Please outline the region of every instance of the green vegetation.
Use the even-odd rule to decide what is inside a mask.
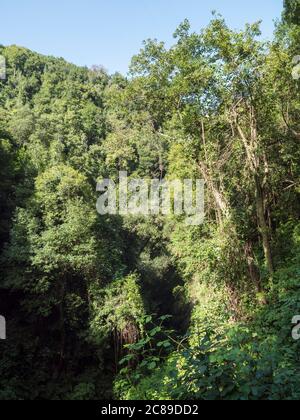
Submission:
[[[60,59],[46,57],[16,46],[0,47],[7,64],[7,79],[0,82],[0,313],[6,317],[8,340],[0,342],[0,399],[114,399],[287,400],[300,398],[300,342],[292,339],[292,318],[300,313],[300,88],[300,81],[293,78],[293,57],[300,54],[299,0],[286,0],[282,20],[277,24],[274,39],[271,43],[261,42],[259,24],[248,25],[241,33],[231,30],[220,16],[214,14],[210,25],[199,33],[191,32],[189,22],[185,20],[174,33],[174,45],[169,49],[161,42],[148,40],[132,61],[130,79],[118,74],[110,76],[101,68],[79,68]],[[204,179],[206,186],[206,220],[202,226],[187,226],[183,217],[98,215],[96,211],[96,182],[105,177],[117,182],[119,170],[126,170],[131,178]]]

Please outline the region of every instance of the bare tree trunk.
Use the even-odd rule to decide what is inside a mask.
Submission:
[[[227,219],[230,213],[229,208],[227,201],[221,191],[217,188],[216,184],[212,178],[210,169],[208,165],[209,164],[207,152],[206,139],[205,127],[203,121],[201,121],[201,133],[204,153],[205,155],[205,162],[200,161],[198,165],[201,173],[210,191],[215,203],[215,209],[219,225],[223,225],[223,219]]]
[[[249,272],[250,277],[255,287],[257,292],[261,292],[262,290],[261,283],[261,279],[259,270],[255,262],[254,254],[253,249],[253,245],[251,241],[248,241],[245,245],[245,254]]]
[[[261,161],[258,152],[259,146],[258,141],[257,124],[255,116],[255,111],[253,106],[249,106],[250,122],[250,139],[247,137],[239,123],[236,111],[234,109],[234,122],[245,149],[249,169],[253,176],[255,187],[257,216],[258,222],[258,226],[262,239],[265,258],[268,269],[272,276],[274,273],[274,269],[269,231],[265,213],[264,196],[264,191],[260,177],[260,173],[263,172],[261,166]],[[265,177],[267,176],[266,166],[264,167]],[[265,161],[264,165],[266,165]]]
[[[259,225],[259,229],[262,237],[264,252],[267,265],[268,269],[271,274],[274,274],[274,268],[271,248],[269,234],[269,230],[265,216],[264,198],[263,191],[258,176],[255,176],[256,190],[256,204],[258,221]]]

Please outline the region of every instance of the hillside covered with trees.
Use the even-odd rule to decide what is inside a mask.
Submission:
[[[7,320],[7,340],[0,340],[0,400],[42,399],[91,400],[107,399],[136,400],[207,400],[230,399],[255,400],[300,399],[300,342],[292,338],[292,318],[300,314],[300,65],[299,0],[285,0],[282,22],[277,22],[273,42],[261,41],[259,23],[248,25],[242,32],[232,31],[220,15],[214,14],[208,27],[195,34],[186,19],[174,32],[174,45],[168,49],[163,42],[148,40],[132,61],[129,77],[108,74],[100,67],[80,68],[61,59],[43,56],[18,46],[0,46],[0,53],[7,61],[7,77],[0,84],[0,312]],[[106,177],[118,182],[119,171],[127,171],[130,178],[205,179],[205,223],[200,226],[187,226],[183,217],[99,215],[96,210],[96,182]]]

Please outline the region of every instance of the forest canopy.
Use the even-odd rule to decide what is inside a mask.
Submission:
[[[300,313],[300,119],[300,78],[294,77],[300,41],[300,0],[285,0],[282,20],[276,24],[273,41],[262,41],[259,23],[248,24],[242,31],[232,30],[216,12],[207,27],[194,33],[187,19],[176,29],[172,47],[156,40],[147,40],[138,54],[133,57],[128,77],[118,74],[109,75],[102,67],[83,68],[54,57],[44,56],[19,46],[0,46],[0,54],[6,61],[6,77],[0,85],[0,315],[6,318],[8,339],[0,341],[0,400],[93,400],[106,399],[135,400],[298,400],[300,396],[300,336],[292,334],[292,319]],[[131,179],[203,179],[205,183],[205,223],[198,226],[187,226],[182,215],[129,216],[96,214],[97,182],[106,177],[117,183],[119,171],[126,171]]]

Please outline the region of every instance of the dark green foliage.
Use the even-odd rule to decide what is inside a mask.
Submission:
[[[268,44],[259,40],[259,24],[248,25],[244,31],[234,32],[220,16],[214,15],[208,27],[199,33],[191,33],[189,21],[184,21],[174,34],[175,44],[169,49],[161,42],[148,40],[132,62],[130,80],[118,74],[110,76],[101,68],[79,68],[60,59],[42,56],[17,46],[0,47],[7,64],[7,80],[0,80],[0,313],[6,317],[8,339],[0,342],[0,400],[45,399],[89,400],[108,398],[132,399],[265,400],[300,399],[299,342],[292,339],[292,318],[300,313],[300,234],[299,219],[300,169],[299,80],[295,80],[295,55],[299,54],[299,0],[285,1],[283,21],[277,28],[274,41]],[[204,225],[191,227],[180,217],[99,216],[96,211],[96,182],[103,177],[117,181],[119,170],[126,170],[131,178],[204,179],[206,184],[206,217]]]
[[[289,23],[290,23],[298,25],[300,24],[300,4],[299,0],[284,0],[284,19]]]

